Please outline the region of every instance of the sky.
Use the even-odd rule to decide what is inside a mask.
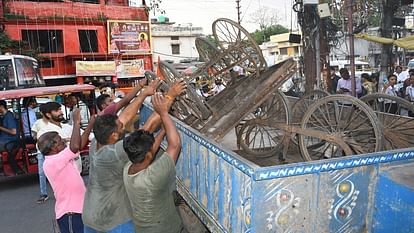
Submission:
[[[214,21],[219,18],[228,18],[237,21],[236,0],[162,0],[160,7],[161,9],[165,10],[165,15],[169,18],[170,22],[176,22],[176,24],[187,25],[191,22],[193,27],[203,27],[204,34],[211,34],[212,30],[211,28]],[[296,16],[292,10],[292,0],[240,0],[242,24],[242,26],[250,32],[252,32],[258,28],[258,24],[249,22],[251,20],[250,15],[256,11],[261,7],[273,8],[277,13],[281,20],[279,24],[289,28],[291,24],[291,16],[293,16],[293,28],[297,28],[296,21]],[[150,18],[155,18],[161,14],[157,13],[155,16],[151,11]]]

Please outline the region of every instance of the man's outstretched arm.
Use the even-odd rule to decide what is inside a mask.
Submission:
[[[180,136],[176,128],[175,124],[172,120],[168,113],[169,107],[169,103],[162,95],[158,94],[157,94],[153,96],[152,100],[153,106],[155,110],[159,115],[163,123],[167,139],[168,145],[166,149],[166,153],[172,158],[174,162],[176,162],[181,148],[181,141]]]
[[[177,80],[169,90],[165,96],[165,101],[167,101],[167,104],[168,112],[171,107],[176,97],[177,97],[183,93],[186,87],[186,83],[182,80],[178,81]],[[155,111],[150,116],[147,120],[142,128],[144,130],[152,133],[153,132],[160,126],[161,122],[161,118],[159,114]]]
[[[148,86],[144,88],[136,98],[129,104],[126,107],[122,112],[119,117],[119,119],[124,125],[131,121],[137,113],[138,111],[141,107],[146,97],[154,94],[160,80],[153,80]]]
[[[115,112],[117,112],[124,107],[130,103],[132,99],[134,99],[139,91],[144,88],[145,85],[141,85],[141,84],[144,80],[146,83],[146,78],[143,79],[138,81],[139,85],[135,87],[127,94],[118,102],[115,105]]]

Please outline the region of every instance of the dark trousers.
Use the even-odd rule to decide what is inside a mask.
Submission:
[[[81,214],[75,213],[69,213],[71,214],[66,214],[57,220],[59,227],[61,233],[83,233],[84,231],[84,227],[82,219]]]

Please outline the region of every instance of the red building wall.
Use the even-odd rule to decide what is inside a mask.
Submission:
[[[41,74],[47,78],[52,77],[57,78],[61,76],[74,76],[76,72],[75,62],[78,60],[114,60],[114,55],[107,53],[108,49],[107,26],[106,20],[133,20],[148,21],[148,14],[141,8],[122,6],[126,0],[111,0],[106,3],[113,5],[104,5],[102,0],[100,4],[89,4],[74,2],[39,2],[17,1],[7,1],[6,4],[9,14],[27,17],[24,19],[5,19],[5,32],[13,39],[18,40],[22,40],[22,30],[62,30],[63,44],[63,53],[46,53],[40,55],[49,57],[54,60],[54,68],[41,68]],[[78,32],[80,30],[97,30],[98,52],[92,53],[81,53]],[[122,56],[122,59],[143,58],[145,62],[145,69],[152,69],[152,61],[150,55],[130,55],[128,56]]]

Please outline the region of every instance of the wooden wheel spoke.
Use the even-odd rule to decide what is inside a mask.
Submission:
[[[376,151],[382,147],[381,127],[376,123],[378,120],[374,113],[362,102],[355,98],[347,96],[341,96],[328,96],[312,104],[306,112],[301,124],[302,129],[310,129],[327,131],[331,130],[334,136],[341,138],[349,146],[350,151],[346,153],[357,154]],[[342,156],[345,148],[340,148],[340,146],[334,143],[325,141],[319,139],[320,144],[309,136],[299,135],[299,144],[303,157],[307,160],[312,160],[316,158]]]
[[[317,109],[320,113],[320,114],[325,122],[325,126],[330,128],[330,132],[334,132],[334,130],[330,122],[326,116],[323,110],[318,106]],[[325,113],[329,115],[329,112],[328,111]]]
[[[359,108],[357,114],[353,114],[354,112],[353,110],[352,113],[349,114],[349,118],[347,124],[343,129],[344,130],[348,129],[351,125],[353,122],[354,124],[354,119],[357,119],[358,116],[364,112],[360,109]],[[364,119],[364,117],[361,117],[361,118],[365,120],[361,122],[362,123],[366,121],[366,118]],[[354,126],[355,129],[358,126]],[[358,124],[361,125],[363,124]]]

